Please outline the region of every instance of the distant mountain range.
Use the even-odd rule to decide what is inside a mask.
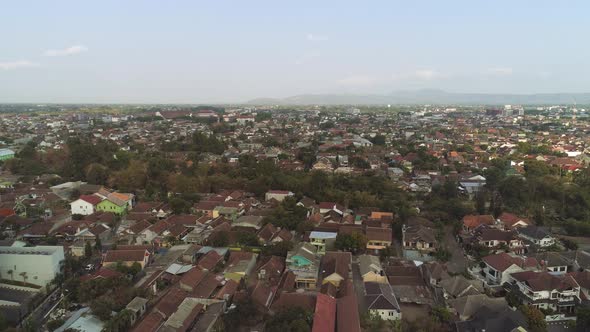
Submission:
[[[264,105],[365,105],[410,104],[436,104],[459,105],[494,105],[517,104],[536,105],[575,104],[590,104],[590,93],[554,93],[532,94],[494,94],[472,93],[452,93],[439,90],[430,90],[396,91],[389,94],[380,95],[376,94],[365,95],[345,94],[306,94],[293,96],[285,98],[261,98],[250,100],[247,104]]]

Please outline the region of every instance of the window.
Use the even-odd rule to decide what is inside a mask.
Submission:
[[[390,311],[389,314],[389,316],[394,316],[394,313]]]

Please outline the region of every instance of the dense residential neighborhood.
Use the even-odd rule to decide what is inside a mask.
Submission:
[[[587,331],[590,324],[590,140],[590,124],[586,110],[563,106],[398,106],[394,107],[316,106],[294,107],[262,106],[174,106],[16,105],[13,112],[0,114],[0,310],[2,327],[34,331],[301,331],[324,332],[387,331]]]

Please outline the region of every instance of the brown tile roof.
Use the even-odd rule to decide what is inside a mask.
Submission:
[[[139,324],[131,331],[136,332],[156,332],[160,327],[164,321],[164,318],[159,313],[155,312],[151,312],[143,318]]]
[[[233,280],[229,279],[230,280],[227,280],[225,284],[219,291],[214,298],[219,299],[224,299],[225,295],[229,295],[230,299],[237,290],[239,286],[239,284]]]
[[[112,263],[121,261],[122,262],[142,262],[147,254],[149,257],[149,252],[146,250],[108,250],[105,256],[104,262]]]
[[[322,260],[321,271],[321,275],[322,279],[334,273],[336,273],[344,279],[347,279],[351,270],[352,258],[352,254],[349,252],[326,252]]]
[[[207,270],[213,270],[213,269],[217,264],[223,260],[223,257],[216,252],[215,250],[211,250],[206,254],[199,260],[197,265],[201,268]]]
[[[497,254],[486,256],[482,260],[486,263],[495,269],[503,272],[511,266],[516,265],[522,268],[535,266],[538,264],[535,258],[530,257],[525,259],[518,257],[514,257],[506,253]]]
[[[212,273],[207,273],[198,285],[194,289],[190,295],[199,298],[209,298],[214,292],[216,288],[220,286],[221,278],[218,279],[216,275]]]
[[[538,291],[565,290],[578,287],[579,286],[575,279],[570,275],[553,275],[547,272],[524,271],[524,272],[511,273],[511,277],[517,280],[526,283],[534,292]]]
[[[129,228],[128,230],[134,234],[138,234],[142,231],[146,229],[152,225],[151,223],[146,220],[142,220],[138,222],[137,222],[130,227]]]
[[[276,291],[276,287],[270,287],[265,281],[259,280],[253,290],[250,296],[253,302],[259,306],[265,308],[270,307],[274,294]]]
[[[173,314],[177,309],[181,302],[187,297],[188,293],[177,287],[172,287],[169,291],[160,301],[156,306],[155,309],[162,313],[166,318]]]
[[[470,229],[473,229],[479,226],[484,225],[492,225],[495,223],[495,219],[490,215],[467,215],[463,217],[463,224]]]
[[[160,220],[148,228],[151,231],[159,235],[161,234],[170,227],[170,223],[169,225],[165,220]]]
[[[372,240],[379,241],[384,241],[391,242],[392,240],[392,229],[390,228],[383,228],[367,227],[366,230],[366,234],[367,240],[372,241]]]
[[[180,284],[187,287],[191,289],[194,289],[204,278],[207,273],[207,272],[199,267],[195,267],[192,269],[184,274],[180,280]]]
[[[312,332],[331,332],[335,331],[336,323],[336,300],[332,297],[319,293],[317,296],[316,301],[315,312],[313,322]]]
[[[282,308],[300,307],[307,310],[312,312],[315,310],[315,306],[316,298],[314,293],[280,293],[275,296],[275,300],[271,306],[272,310],[278,310]]]
[[[242,252],[232,251],[227,261],[228,266],[237,264],[239,261],[246,260],[250,260],[254,257],[254,253],[248,252]]]
[[[351,294],[341,298],[337,300],[337,312],[336,316],[337,320],[337,332],[361,332],[360,323],[360,319],[358,311],[358,304],[357,299],[355,294]]]

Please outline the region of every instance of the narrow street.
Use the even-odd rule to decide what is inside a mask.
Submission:
[[[366,312],[367,306],[364,300],[364,284],[362,278],[360,274],[360,270],[357,257],[353,257],[352,271],[353,277],[353,284],[357,298],[359,312],[362,313]]]

